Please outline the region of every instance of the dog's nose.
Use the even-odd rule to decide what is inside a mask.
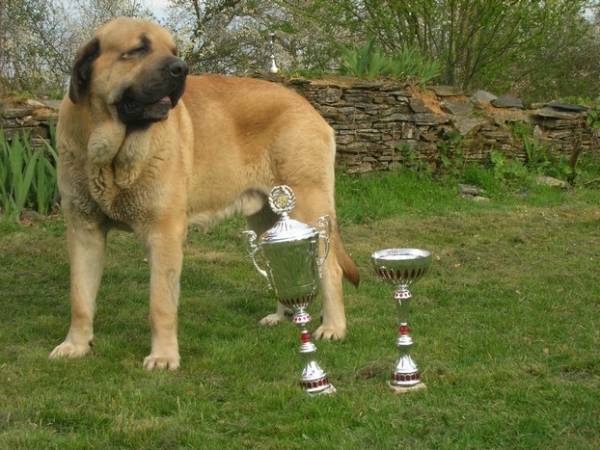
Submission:
[[[170,74],[175,78],[181,78],[185,77],[188,73],[189,67],[184,61],[177,59],[170,63],[167,68]]]

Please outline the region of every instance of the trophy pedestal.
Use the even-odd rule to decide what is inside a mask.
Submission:
[[[308,362],[303,369],[300,380],[300,385],[307,393],[312,395],[319,394],[331,394],[336,392],[335,388],[329,381],[325,372],[321,368],[315,360]]]
[[[417,390],[424,389],[427,387],[425,383],[420,383],[410,387],[404,387],[395,385],[391,380],[387,382],[387,384],[392,390],[399,394],[407,393],[408,392]]]

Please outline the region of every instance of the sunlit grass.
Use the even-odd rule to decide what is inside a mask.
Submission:
[[[533,188],[524,196],[501,196],[480,204],[459,197],[455,184],[409,175],[340,178],[337,204],[346,243],[362,274],[360,289],[345,285],[349,332],[345,342],[318,342],[317,358],[339,392],[332,397],[308,397],[296,386],[302,361],[298,352],[298,330],[288,322],[273,328],[259,328],[255,322],[275,309],[275,301],[247,256],[242,237],[244,222],[238,217],[210,230],[191,230],[185,249],[179,332],[183,368],[175,373],[145,371],[141,362],[149,350],[148,299],[148,268],[138,241],[121,231],[110,235],[105,274],[99,296],[95,345],[90,355],[82,359],[49,361],[48,352],[65,337],[69,322],[69,276],[64,223],[60,218],[33,228],[0,221],[0,303],[3,312],[0,339],[0,448],[21,449],[119,448],[278,449],[398,448],[569,448],[596,449],[600,440],[600,361],[597,356],[600,343],[598,288],[600,281],[600,195],[599,191]],[[391,288],[375,277],[370,260],[371,251],[390,246],[427,248],[435,254],[431,272],[414,286],[410,325],[415,344],[412,353],[429,388],[399,396],[385,386],[398,352],[394,345],[397,326]],[[310,307],[316,328],[321,298]]]

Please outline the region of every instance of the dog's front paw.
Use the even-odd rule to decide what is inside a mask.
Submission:
[[[291,320],[293,315],[293,311],[287,308],[283,309],[283,310],[276,313],[270,314],[259,321],[259,325],[264,326],[274,326],[279,322],[285,320]]]
[[[49,356],[51,360],[52,359],[67,357],[71,358],[76,357],[80,357],[85,355],[89,352],[91,348],[91,344],[75,344],[69,341],[64,341],[53,350]]]
[[[260,326],[272,326],[276,325],[279,321],[285,320],[285,316],[282,316],[276,313],[272,314],[270,314],[265,317],[258,322]]]
[[[180,364],[180,359],[179,355],[170,356],[166,356],[151,354],[144,359],[144,367],[149,370],[158,369],[167,369],[173,371],[179,368]]]
[[[335,340],[344,339],[346,334],[346,329],[339,327],[327,327],[321,324],[313,334],[314,339],[320,339]]]

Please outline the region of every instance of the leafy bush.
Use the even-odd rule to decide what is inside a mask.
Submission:
[[[44,141],[45,148],[32,148],[28,134],[22,136],[15,135],[10,144],[5,138],[4,133],[0,129],[0,219],[12,221],[17,221],[25,208],[32,209],[43,215],[47,215],[51,212],[58,201],[58,192],[56,178],[56,164],[58,157],[53,145],[49,141]]]
[[[362,46],[346,47],[341,48],[341,61],[340,74],[364,78],[388,77],[395,79],[416,79],[423,84],[440,75],[440,66],[438,62],[428,61],[416,50],[411,48],[405,48],[399,53],[389,56],[383,53],[378,47],[374,38],[370,36]]]

